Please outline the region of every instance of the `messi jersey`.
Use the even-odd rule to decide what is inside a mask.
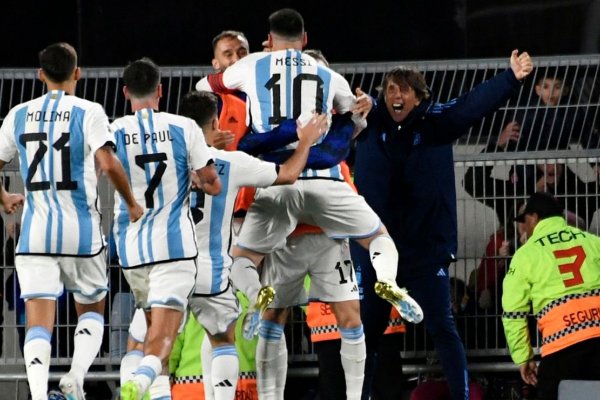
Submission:
[[[192,198],[192,207],[198,208],[202,214],[202,218],[196,225],[196,229],[198,249],[198,271],[195,292],[201,294],[213,294],[222,292],[227,288],[229,272],[232,261],[229,253],[231,242],[231,225],[236,197],[239,189],[244,186],[266,187],[271,185],[278,178],[275,164],[262,161],[247,154],[239,151],[230,152],[211,149],[217,172],[221,181],[222,187],[221,193],[216,196],[206,196],[201,192],[194,192]]]
[[[194,227],[189,208],[190,170],[196,170],[205,166],[210,160],[209,150],[202,131],[193,120],[172,114],[156,112],[151,109],[141,109],[134,114],[117,119],[112,124],[118,156],[124,167],[136,200],[145,208],[144,216],[134,223],[130,223],[126,206],[119,194],[115,193],[115,216],[113,232],[121,266],[125,268],[178,260],[195,258],[197,254]]]
[[[298,119],[305,124],[312,116],[313,112],[331,114],[333,109],[340,114],[350,110],[356,100],[347,81],[338,73],[319,63],[313,58],[297,50],[289,49],[278,51],[253,53],[245,57],[226,69],[222,74],[210,75],[197,83],[196,90],[211,90],[215,92],[227,92],[233,90],[243,91],[246,95],[252,131],[257,134],[271,130],[285,119]],[[306,170],[299,178],[330,177],[341,179],[341,170],[337,167],[325,170]],[[292,150],[298,143],[292,143],[286,147]]]
[[[101,105],[67,94],[63,91],[53,90],[38,98],[14,107],[6,117],[0,131],[0,159],[7,162],[18,152],[20,173],[24,181],[26,198],[21,221],[21,233],[16,250],[17,254],[88,256],[98,254],[104,246],[104,240],[100,225],[100,207],[97,189],[97,177],[95,169],[95,151],[107,144],[112,145],[113,138],[109,130],[109,121]]]

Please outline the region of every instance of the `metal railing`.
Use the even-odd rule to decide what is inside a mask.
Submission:
[[[482,307],[480,281],[492,281],[486,276],[478,280],[475,271],[485,274],[491,273],[479,267],[488,241],[498,230],[509,226],[509,212],[531,187],[524,187],[521,194],[510,174],[516,169],[546,165],[563,165],[589,186],[576,186],[574,193],[565,181],[561,197],[584,200],[575,203],[574,212],[584,214],[586,227],[596,233],[600,230],[596,215],[599,191],[593,167],[600,157],[600,149],[597,144],[600,103],[600,55],[536,57],[536,69],[510,101],[467,132],[455,145],[455,168],[458,206],[459,238],[458,262],[451,268],[458,306],[464,299],[467,307],[457,314],[457,323],[464,341],[472,370],[513,370],[502,331],[500,306],[496,297],[488,307]],[[508,59],[425,61],[352,64],[333,64],[332,68],[345,76],[353,88],[358,86],[375,97],[385,73],[397,65],[411,66],[423,72],[435,100],[445,102],[463,93],[508,67]],[[133,311],[131,300],[121,289],[126,286],[118,267],[111,267],[111,291],[107,304],[105,344],[94,365],[108,369],[117,367],[126,345],[128,319]],[[85,68],[76,95],[101,103],[112,120],[129,112],[122,94],[121,68]],[[42,94],[44,90],[35,70],[15,69],[0,69],[0,118],[4,118],[12,107]],[[164,98],[160,101],[163,111],[178,112],[180,98],[192,89],[199,78],[213,70],[207,66],[197,67],[165,67],[161,69]],[[552,134],[557,145],[551,148],[548,140],[537,141],[536,147],[528,143],[521,149],[498,149],[483,151],[494,147],[504,127],[513,120],[523,121],[527,118],[540,121]],[[21,302],[15,297],[4,303],[3,352],[0,358],[0,367],[24,365],[18,342],[23,333],[24,319]],[[316,375],[315,367],[306,367],[301,363],[316,361],[301,311],[295,312],[287,327],[292,376]],[[435,371],[437,367],[425,362],[434,355],[433,347],[421,325],[408,328],[403,355],[411,361],[403,368],[408,373]],[[70,298],[59,304],[57,329],[54,336],[52,365],[69,365],[72,348],[72,334],[76,321]],[[547,107],[537,99],[535,84],[539,78],[562,78],[564,95],[554,109],[573,116],[574,120],[551,117],[546,112]],[[466,192],[468,171],[479,171],[489,166],[496,180],[504,182],[506,191],[501,192],[488,186],[476,199]],[[100,187],[104,228],[108,237],[113,205],[112,188],[102,179]],[[11,263],[10,249],[5,249],[1,276],[9,294],[14,297],[18,288]],[[5,166],[4,177],[10,177],[10,191],[23,191],[23,186],[15,163]],[[18,216],[4,216],[4,239],[8,238],[11,227],[19,224]],[[117,379],[118,371],[90,372],[90,379]],[[0,380],[25,380],[24,373],[0,372]],[[490,290],[497,294],[502,283],[496,280]],[[499,262],[503,259],[497,255],[487,258],[488,262]],[[502,213],[492,207],[504,203]],[[504,362],[488,361],[488,357],[495,357]],[[480,185],[479,181],[472,181],[472,186]]]

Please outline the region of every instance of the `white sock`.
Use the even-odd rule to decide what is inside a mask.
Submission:
[[[102,342],[104,330],[104,317],[98,313],[94,312],[86,312],[79,317],[74,336],[74,350],[70,373],[74,374],[77,378],[79,384],[83,386],[83,379],[89,368],[92,364],[99,352]]]
[[[243,257],[237,257],[234,261],[231,267],[230,278],[235,288],[243,292],[249,300],[251,305],[255,304],[260,290],[262,286],[260,280],[256,267],[250,259]]]
[[[140,393],[143,395],[147,391],[154,380],[161,374],[162,370],[162,364],[160,358],[154,355],[146,355],[140,362],[138,367],[135,372],[134,381],[137,382],[140,388]]]
[[[151,400],[171,400],[171,388],[169,378],[169,376],[165,375],[159,375],[152,383],[149,390]]]
[[[369,251],[371,261],[376,273],[378,281],[384,281],[395,282],[397,273],[398,263],[398,253],[393,241],[389,235],[379,235],[370,242]]]
[[[239,361],[236,349],[234,345],[227,345],[213,348],[211,372],[212,380],[212,385],[215,400],[234,400],[236,393],[237,383],[239,372]]]
[[[122,387],[126,381],[133,380],[134,374],[140,363],[144,355],[143,351],[139,350],[132,350],[125,354],[121,361],[120,368],[120,384]]]
[[[39,326],[34,326],[27,330],[23,352],[31,396],[33,400],[47,400],[49,370],[51,350],[51,333],[43,327]]]
[[[345,377],[346,387],[346,398],[349,400],[359,400],[361,399],[364,376],[366,353],[365,337],[362,324],[356,328],[342,328],[338,326],[341,336],[341,344],[340,355]]]
[[[212,365],[212,347],[208,335],[205,334],[202,342],[201,353],[202,375],[203,379],[203,383],[205,395],[205,400],[214,400],[214,393],[213,389],[211,373]]]
[[[285,335],[282,334],[281,338],[279,342],[279,350],[277,358],[275,362],[277,372],[276,381],[276,392],[279,399],[283,399],[287,375],[288,359],[288,353]]]
[[[260,400],[270,400],[283,398],[278,396],[278,381],[278,377],[281,378],[281,369],[285,369],[284,373],[287,374],[287,359],[285,365],[280,365],[280,344],[284,329],[283,325],[278,324],[272,321],[263,320],[259,329],[259,335],[256,353],[257,381],[257,388]]]

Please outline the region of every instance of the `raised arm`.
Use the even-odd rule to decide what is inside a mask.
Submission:
[[[238,150],[243,151],[254,156],[258,156],[273,151],[279,150],[289,144],[297,141],[298,140],[296,120],[291,119],[285,120],[272,130],[262,133],[257,133],[249,132],[241,138],[238,144]]]
[[[518,50],[513,50],[510,60],[511,68],[476,86],[469,92],[444,104],[438,103],[432,104],[428,112],[428,116],[440,129],[435,130],[439,135],[427,137],[428,141],[444,143],[450,143],[467,132],[471,127],[482,119],[498,109],[510,99],[518,90],[523,79],[530,74],[533,68],[533,63],[530,56],[526,53],[517,56]]]

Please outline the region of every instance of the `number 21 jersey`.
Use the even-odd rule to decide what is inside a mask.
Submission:
[[[20,173],[24,181],[26,199],[23,210],[21,233],[16,250],[17,254],[88,256],[98,254],[105,245],[101,228],[94,155],[99,148],[107,144],[112,145],[113,138],[110,133],[108,119],[101,105],[67,94],[63,91],[53,90],[40,97],[14,107],[6,117],[0,131],[0,159],[8,163],[18,151]]]

